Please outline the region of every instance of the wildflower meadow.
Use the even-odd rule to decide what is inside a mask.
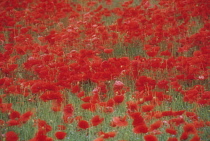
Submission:
[[[204,0],[72,0],[0,0],[0,141],[126,141],[210,141],[210,0]]]

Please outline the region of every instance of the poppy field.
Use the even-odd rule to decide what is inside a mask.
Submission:
[[[0,141],[56,141],[60,140],[67,141],[210,141],[210,35],[210,0],[74,0],[1,0],[0,5]]]

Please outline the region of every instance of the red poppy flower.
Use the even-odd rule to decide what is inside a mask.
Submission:
[[[177,126],[181,124],[185,123],[185,120],[182,118],[175,118],[168,121],[171,123],[175,123],[176,127]]]
[[[109,99],[107,102],[107,106],[109,107],[113,107],[115,103],[114,99]]]
[[[210,121],[206,121],[205,125],[206,124],[208,126],[210,126]]]
[[[8,131],[6,134],[6,141],[17,141],[19,138],[17,134],[13,131]]]
[[[40,100],[41,99],[45,102],[48,100],[56,100],[61,102],[63,100],[62,95],[61,93],[57,92],[48,91],[44,93],[40,96]]]
[[[51,109],[55,112],[61,111],[61,102],[57,101],[58,100],[54,100],[53,102],[52,100],[52,105]]]
[[[136,126],[133,130],[133,132],[137,134],[142,133],[147,133],[148,131],[148,127],[144,124]]]
[[[80,91],[80,89],[79,85],[74,85],[76,86],[72,86],[71,91],[72,93],[76,93]]]
[[[113,52],[113,49],[104,49],[104,53],[107,53],[108,54]]]
[[[173,116],[173,112],[171,111],[163,111],[162,114],[162,116]]]
[[[0,119],[0,126],[3,126],[5,123],[5,121]]]
[[[97,116],[94,116],[91,120],[93,126],[97,126],[98,125],[104,121],[104,118],[100,118],[99,115],[95,115]]]
[[[85,94],[85,92],[83,91],[78,93],[77,92],[77,97],[79,97],[79,98],[84,96]]]
[[[126,120],[126,116],[122,117],[113,117],[113,122],[112,120],[111,124],[114,128],[116,126],[121,127],[129,125],[128,124],[128,122]]]
[[[64,122],[69,124],[73,122],[74,120],[74,118],[67,116],[63,115],[63,120]]]
[[[21,115],[19,121],[23,123],[26,123],[30,118],[33,114],[31,111],[29,111]]]
[[[20,125],[20,124],[19,120],[16,120],[12,119],[8,121],[7,122],[8,126],[15,126]]]
[[[78,122],[78,127],[84,129],[85,129],[89,128],[89,124],[86,120],[82,120]]]
[[[201,140],[199,136],[197,134],[195,135],[194,136],[190,141],[200,141]]]
[[[46,140],[47,141],[48,137],[46,136],[46,132],[42,130],[39,130],[35,135],[35,137],[29,141],[41,141],[41,140],[45,141]]]
[[[116,136],[117,133],[113,131],[114,132],[109,132],[105,133],[101,131],[97,134],[99,134],[99,136],[103,136],[104,139],[112,138]]]
[[[95,104],[91,103],[84,103],[80,106],[84,109],[86,109],[91,111],[95,111],[96,109],[96,108]]]
[[[12,111],[12,103],[1,103],[0,106],[0,110],[2,113],[9,112],[11,109]]]
[[[124,98],[124,96],[122,95],[118,95],[113,98],[116,104],[117,102],[118,104],[123,102]]]
[[[64,107],[63,111],[65,116],[71,117],[73,115],[74,109],[74,108],[72,104],[68,104]]]
[[[147,112],[151,111],[154,107],[154,105],[145,105],[143,106],[142,107],[142,112]]]
[[[59,140],[61,140],[65,138],[67,134],[66,132],[59,131],[55,133],[56,138]]]
[[[157,52],[159,51],[151,50],[146,52],[148,56],[153,57],[154,57],[159,53]]]
[[[9,116],[10,119],[13,119],[20,118],[20,113],[17,111],[12,111]]]
[[[195,124],[187,123],[189,124],[185,124],[183,128],[185,130],[183,131],[189,134],[195,134],[196,133],[196,129],[194,125]]]
[[[134,119],[132,124],[134,127],[140,125],[144,124],[144,119],[139,112],[135,112],[137,113],[132,113],[130,114],[131,118],[133,118]]]
[[[168,50],[164,51],[163,50],[160,54],[160,55],[167,56],[171,56],[171,52]]]
[[[158,81],[157,85],[160,89],[164,89],[168,90],[169,86],[168,85],[169,82],[166,80],[162,80]]]
[[[177,134],[177,131],[171,128],[167,128],[166,131],[166,132],[170,134],[175,135]]]
[[[198,115],[197,117],[196,113],[192,112],[186,112],[186,114],[185,112],[186,116],[193,120],[198,120]]]
[[[138,104],[132,101],[129,101],[125,104],[127,104],[127,109],[131,111],[135,111],[139,108]]]
[[[183,132],[180,138],[180,140],[184,140],[188,139],[188,135],[189,137],[188,133],[184,132]]]
[[[159,120],[157,121],[150,126],[150,130],[155,130],[161,127],[162,123],[162,122],[163,121]]]
[[[114,85],[114,89],[115,91],[120,90],[124,87],[124,84],[120,81],[115,81]]]
[[[104,139],[100,137],[93,140],[94,141],[104,141]]]
[[[87,96],[81,99],[81,100],[85,102],[90,102],[91,98],[91,96]]]
[[[145,141],[158,141],[157,137],[153,135],[145,135],[144,137]]]
[[[176,138],[169,137],[167,141],[178,141],[178,139]]]
[[[44,134],[52,130],[52,128],[49,124],[48,125],[46,121],[39,119],[35,121],[35,125],[38,125],[38,129],[39,131],[44,133]]]
[[[185,111],[186,110],[182,110],[178,111],[174,111],[173,114],[174,116],[178,116],[183,114]]]

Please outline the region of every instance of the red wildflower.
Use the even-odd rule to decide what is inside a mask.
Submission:
[[[114,99],[109,99],[107,102],[107,106],[109,107],[113,107],[115,103],[113,102],[115,102]]]
[[[7,122],[8,126],[15,126],[20,125],[20,124],[19,120],[16,120],[12,119],[8,121]]]
[[[61,140],[65,138],[67,133],[65,132],[59,131],[55,133],[56,138],[59,140]]]
[[[44,133],[44,134],[52,130],[52,128],[49,124],[48,125],[46,121],[39,119],[37,121],[36,119],[35,125],[38,125],[38,129],[39,131]]]
[[[62,95],[60,92],[56,92],[48,91],[44,93],[40,96],[40,100],[41,99],[45,102],[49,100],[56,100],[61,102],[63,100]]]
[[[144,124],[137,126],[133,129],[133,132],[137,134],[140,133],[147,133],[148,131],[148,127]]]
[[[136,84],[135,84],[137,88],[138,91],[144,91],[148,89],[150,90],[155,88],[156,82],[156,81],[149,77],[145,76],[141,76],[136,80]]]
[[[184,140],[188,139],[188,133],[184,132],[183,132],[180,138],[180,140]]]
[[[86,94],[84,93],[86,92],[82,91],[78,93],[77,92],[77,97],[79,97],[79,98],[84,96]]]
[[[74,120],[74,118],[67,116],[63,115],[63,120],[64,122],[69,124],[73,122]]]
[[[104,139],[100,137],[93,140],[94,141],[104,141]]]
[[[85,102],[90,102],[91,98],[91,96],[87,96],[81,99],[81,100]]]
[[[144,124],[144,119],[139,112],[135,112],[137,113],[132,113],[130,114],[131,118],[133,118],[134,119],[132,124],[134,127]]]
[[[159,120],[157,121],[150,126],[150,130],[155,130],[161,127],[162,123],[162,122],[163,121]]]
[[[8,131],[6,134],[6,141],[17,141],[19,138],[17,134],[13,131]]]
[[[166,51],[162,51],[160,54],[160,55],[165,56],[171,56],[171,52],[168,50],[164,50]]]
[[[185,111],[186,110],[183,110],[179,111],[174,111],[173,114],[174,116],[178,116],[183,114]]]
[[[0,119],[0,126],[3,126],[5,123],[5,121]]]
[[[206,124],[208,126],[210,126],[210,121],[206,121],[205,125]]]
[[[86,120],[82,120],[78,122],[78,127],[84,129],[85,129],[89,128],[89,124]]]
[[[124,96],[122,95],[118,95],[113,98],[116,104],[117,102],[118,104],[123,102],[124,98]]]
[[[197,117],[196,113],[192,112],[186,112],[186,114],[185,112],[186,116],[193,120],[198,120],[198,115]]]
[[[74,108],[72,104],[68,104],[64,107],[63,111],[65,116],[71,117],[73,115],[74,109]]]
[[[72,86],[71,91],[73,93],[77,93],[81,90],[80,89],[79,85],[74,85],[76,86]]]
[[[20,113],[17,111],[12,111],[9,116],[10,119],[13,119],[20,118]]]
[[[178,139],[176,138],[169,137],[167,141],[178,141]]]
[[[124,118],[118,117],[113,117],[113,122],[112,120],[111,124],[114,128],[116,126],[121,127],[129,125],[128,124],[128,122],[126,120],[126,116],[122,117]]]
[[[171,128],[167,128],[166,131],[166,132],[170,134],[175,135],[177,134],[177,131]]]
[[[173,116],[173,112],[171,111],[163,111],[162,114],[162,116]]]
[[[46,132],[42,130],[39,130],[35,135],[35,137],[29,141],[48,141],[48,137],[46,136]],[[50,141],[51,141],[51,140],[50,139]]]
[[[195,134],[196,133],[196,129],[194,125],[189,123],[187,124],[185,124],[183,128],[185,130],[183,131],[189,134]]]
[[[160,89],[164,89],[168,90],[169,86],[168,85],[169,82],[166,80],[162,80],[158,81],[157,85]]]
[[[33,114],[31,111],[29,111],[21,115],[19,120],[21,121],[19,122],[26,123],[28,121]]]
[[[200,138],[197,134],[195,135],[194,136],[190,141],[200,141]]]
[[[182,118],[176,118],[169,120],[169,123],[175,123],[176,127],[177,126],[181,124],[185,123],[185,120]]]
[[[158,119],[162,117],[162,112],[158,111],[156,113],[155,111],[154,117]]]
[[[147,112],[151,111],[154,107],[154,105],[145,105],[143,106],[142,107],[142,112]]]
[[[114,89],[115,91],[120,90],[124,87],[124,84],[120,81],[115,81],[114,85]]]
[[[113,52],[113,49],[104,49],[104,53],[107,53],[108,54]]]
[[[101,136],[105,139],[112,138],[116,136],[116,132],[112,131],[114,132],[108,132],[106,133],[101,131],[97,134],[99,134],[99,136]]]
[[[12,103],[1,103],[0,106],[0,110],[2,113],[9,112],[11,109],[12,111]]]
[[[95,111],[96,109],[95,104],[91,103],[84,103],[80,106],[84,109],[86,109],[91,111]]]
[[[158,141],[157,137],[153,135],[145,135],[144,137],[145,141]]]
[[[125,104],[127,104],[127,109],[131,111],[135,111],[139,108],[137,103],[136,103],[132,101],[129,101]]]
[[[61,111],[61,102],[57,101],[58,100],[54,100],[52,101],[52,105],[51,109],[55,112]]]
[[[98,125],[104,121],[104,118],[100,118],[99,115],[95,115],[97,116],[94,116],[91,120],[93,126],[97,126]]]

